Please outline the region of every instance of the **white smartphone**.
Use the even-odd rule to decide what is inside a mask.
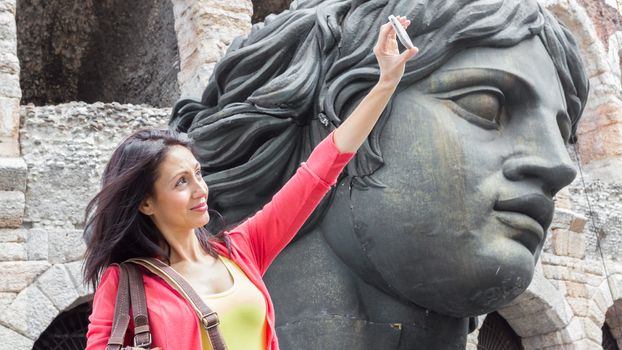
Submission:
[[[405,47],[410,49],[414,48],[414,46],[408,35],[399,21],[394,15],[390,15],[388,18],[390,22],[394,28],[396,32],[397,36],[399,40]]]

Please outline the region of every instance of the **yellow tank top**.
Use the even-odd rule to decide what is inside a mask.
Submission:
[[[205,295],[201,295],[204,302],[214,311],[218,314],[220,323],[219,330],[229,350],[264,350],[266,346],[265,332],[266,306],[265,300],[259,289],[252,283],[238,265],[226,257],[220,257],[228,270],[233,280],[232,288],[220,293]],[[201,327],[203,350],[213,350],[208,340],[206,329]]]

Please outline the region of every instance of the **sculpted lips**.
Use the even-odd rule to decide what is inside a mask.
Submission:
[[[548,228],[552,221],[554,210],[554,204],[553,200],[544,195],[535,193],[505,200],[499,200],[495,203],[494,210],[500,212],[498,218],[502,222],[511,226],[529,231],[537,235],[537,237],[514,237],[526,246],[533,254],[544,237],[544,231]],[[522,214],[529,217],[540,225],[530,224],[531,220],[526,221],[514,215],[507,215],[503,216],[503,212],[510,214]]]

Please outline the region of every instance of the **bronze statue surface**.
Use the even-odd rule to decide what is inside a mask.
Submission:
[[[174,110],[170,126],[186,132],[195,140],[210,189],[210,203],[232,224],[252,214],[276,192],[316,144],[346,117],[379,74],[370,49],[380,24],[392,13],[413,19],[407,32],[422,52],[408,64],[400,89],[366,144],[349,165],[344,176],[292,244],[279,256],[265,278],[276,306],[279,337],[282,349],[443,349],[464,348],[470,317],[491,312],[515,298],[527,288],[553,216],[553,196],[577,175],[564,145],[572,139],[587,97],[588,82],[572,35],[535,1],[361,1],[295,1],[292,8],[255,26],[247,38],[238,38],[216,68],[200,102],[180,101]]]

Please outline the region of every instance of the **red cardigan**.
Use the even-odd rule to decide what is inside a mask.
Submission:
[[[306,162],[301,165],[295,174],[262,210],[227,233],[231,240],[231,255],[222,244],[215,244],[218,253],[235,261],[263,294],[267,303],[266,328],[267,349],[279,350],[275,329],[275,316],[274,307],[262,277],[275,257],[291,240],[336,180],[345,166],[352,157],[354,153],[340,153],[336,147],[331,133],[315,149]],[[153,340],[152,347],[160,347],[166,350],[202,350],[199,320],[191,306],[179,293],[158,276],[146,274],[144,280],[148,310]],[[86,350],[105,349],[110,335],[119,276],[118,266],[111,266],[105,270],[94,296],[92,313],[89,318]],[[132,340],[132,332],[128,330],[126,340],[128,345]]]

